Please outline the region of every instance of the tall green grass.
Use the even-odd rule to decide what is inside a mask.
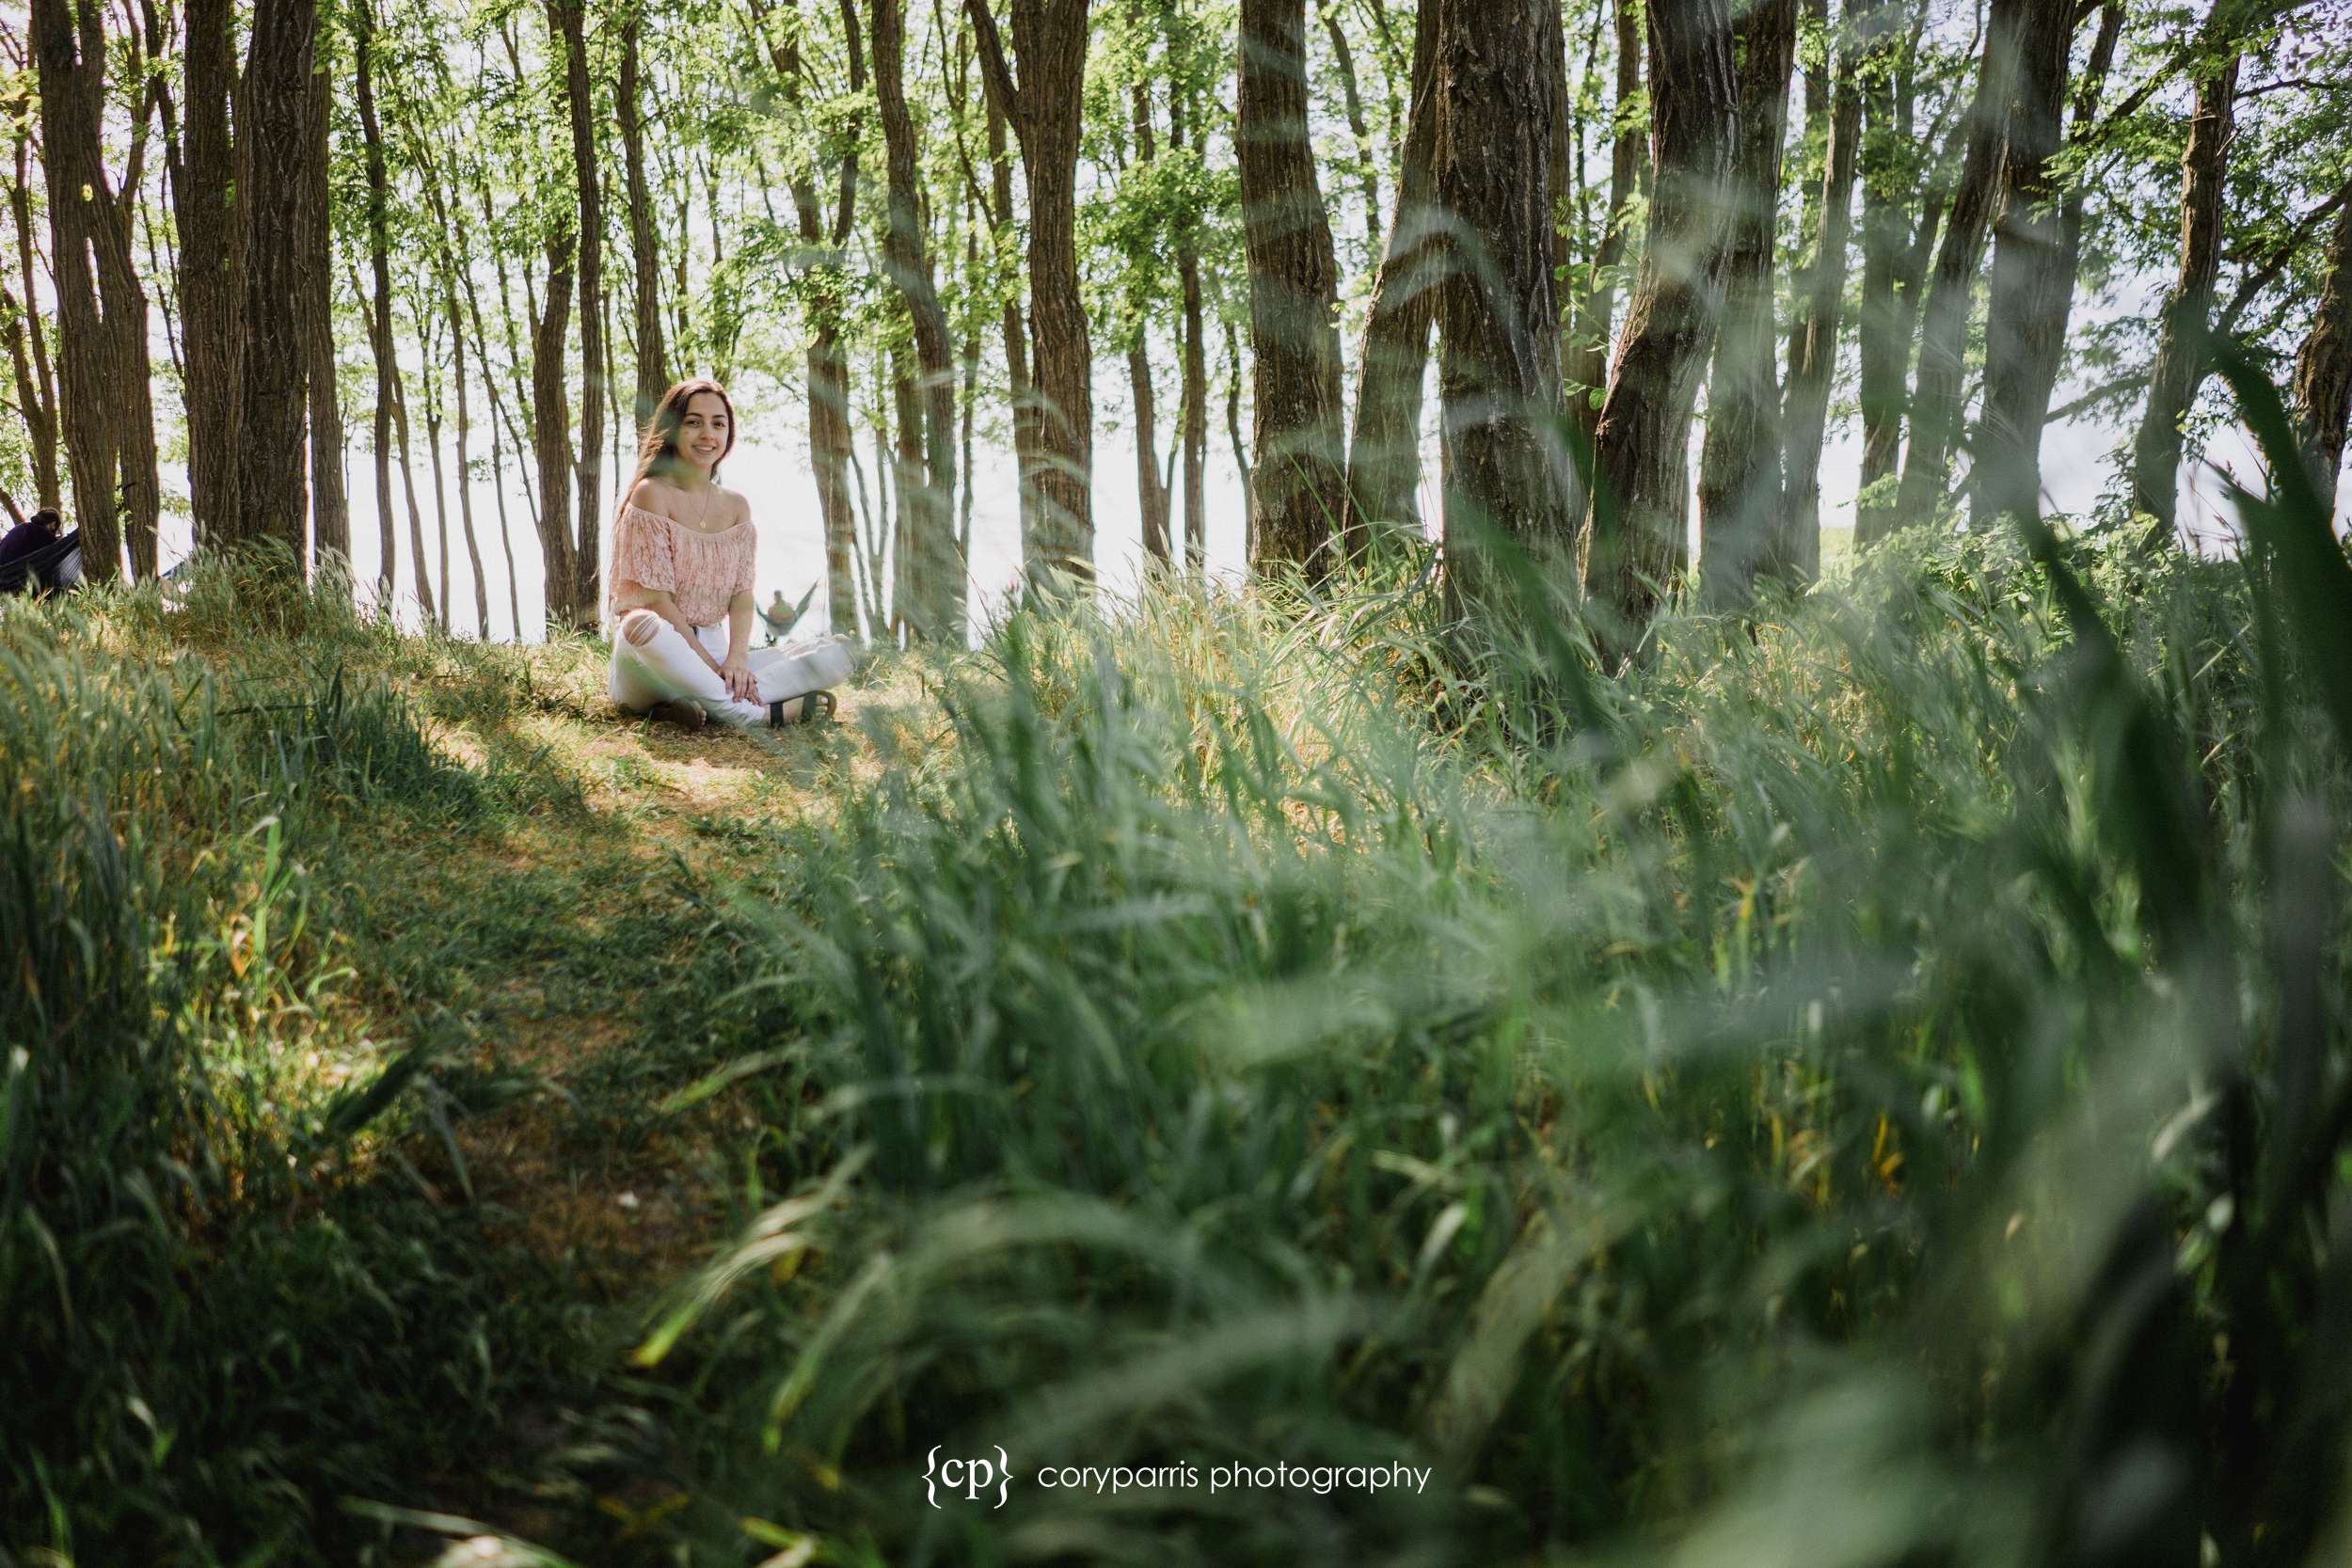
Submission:
[[[1566,1556],[1731,1564],[2316,1561],[2343,1493],[2352,1278],[2343,1150],[2352,1124],[2341,1013],[2345,682],[2352,571],[2293,494],[2273,503],[2243,562],[2145,564],[2048,534],[1902,541],[1831,589],[1739,619],[1679,618],[1624,682],[1598,681],[1571,626],[1480,660],[1410,577],[1229,598],[1168,589],[1120,615],[1016,615],[938,685],[940,721],[787,858],[795,894],[767,912],[769,957],[742,998],[782,1045],[737,1065],[770,1081],[777,1136],[740,1244],[683,1288],[641,1354],[681,1370],[697,1419],[685,1505],[655,1531],[693,1560],[1108,1561],[1427,1562]],[[1355,1465],[1395,1459],[1437,1466],[1423,1495],[1042,1490],[1041,1465]],[[1014,1459],[1009,1507],[928,1507],[923,1472],[930,1449]]]
[[[464,822],[501,804],[500,780],[457,766],[428,742],[406,701],[363,664],[384,637],[322,591],[227,626],[245,564],[224,562],[196,575],[183,609],[144,594],[102,594],[0,613],[0,768],[8,799],[0,843],[0,1562],[383,1561],[384,1529],[343,1517],[339,1501],[457,1465],[501,1420],[515,1279],[490,1277],[470,1219],[438,1213],[405,1182],[373,1180],[361,1138],[432,1045],[389,1062],[355,1031],[341,1002],[351,973],[316,874],[348,819],[373,812],[376,828]],[[174,657],[221,632],[222,660]]]

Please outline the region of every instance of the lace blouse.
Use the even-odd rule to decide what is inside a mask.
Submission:
[[[628,579],[647,590],[669,593],[690,625],[702,626],[725,621],[731,597],[755,589],[756,535],[749,518],[719,533],[704,532],[625,501],[617,517],[611,578],[616,599],[620,580]]]

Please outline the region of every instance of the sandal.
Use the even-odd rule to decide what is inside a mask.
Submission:
[[[652,705],[645,713],[648,718],[666,721],[691,731],[703,729],[709,723],[709,716],[706,709],[696,704],[679,701],[662,701]]]
[[[797,698],[775,701],[769,705],[770,724],[772,728],[813,724],[831,721],[836,710],[836,702],[831,690],[818,690]],[[795,703],[799,705],[798,714],[787,718],[784,711],[787,705]]]

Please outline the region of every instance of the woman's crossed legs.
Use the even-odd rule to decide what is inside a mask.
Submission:
[[[842,683],[851,671],[848,645],[836,638],[815,639],[748,650],[745,659],[758,682],[758,703],[730,698],[723,680],[672,625],[649,610],[624,612],[617,626],[610,672],[610,696],[624,709],[642,712],[663,701],[690,702],[722,721],[746,727],[799,719],[805,698]],[[725,657],[727,632],[723,625],[695,627],[696,637],[713,660]]]

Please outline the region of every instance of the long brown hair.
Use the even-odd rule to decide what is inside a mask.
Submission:
[[[691,397],[707,392],[719,397],[726,410],[728,431],[726,450],[722,453],[721,462],[731,452],[736,437],[736,419],[730,397],[720,384],[707,376],[683,379],[670,387],[656,405],[642,435],[637,469],[620,494],[621,504],[628,504],[639,483],[649,477],[667,478],[678,464],[677,441]],[[714,463],[710,475],[715,483],[720,465]]]

